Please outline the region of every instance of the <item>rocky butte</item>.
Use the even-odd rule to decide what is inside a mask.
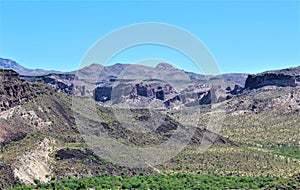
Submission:
[[[296,68],[291,68],[275,71],[269,71],[262,73],[254,75],[249,75],[247,79],[246,78],[245,88],[254,89],[260,88],[264,86],[272,86],[285,87],[289,86],[292,87],[299,86],[300,84],[300,67],[294,67]]]

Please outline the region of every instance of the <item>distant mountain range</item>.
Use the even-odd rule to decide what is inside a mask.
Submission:
[[[135,103],[139,105],[160,107],[175,108],[181,105],[190,106],[194,104],[209,104],[214,100],[210,99],[217,94],[222,100],[227,99],[241,91],[245,83],[248,74],[227,74],[215,76],[211,76],[188,72],[178,69],[167,63],[159,63],[154,67],[132,64],[124,64],[118,63],[111,66],[104,66],[97,64],[92,64],[76,71],[68,72],[50,71],[39,69],[32,70],[24,67],[14,61],[7,59],[0,59],[0,68],[11,69],[19,73],[21,78],[26,81],[33,82],[41,81],[51,85],[59,91],[69,94],[74,94],[84,96],[93,96],[96,101],[106,103],[109,101],[119,105]],[[213,84],[214,90],[210,91]]]
[[[124,64],[118,63],[111,66],[105,66],[98,64],[92,64],[78,70],[70,72],[51,71],[39,69],[29,69],[24,67],[12,60],[0,58],[0,68],[9,69],[13,70],[19,73],[21,79],[31,82],[42,82],[53,86],[56,90],[61,92],[83,96],[92,96],[96,101],[104,103],[111,103],[121,105],[136,104],[133,106],[153,106],[159,108],[177,109],[178,106],[193,106],[196,104],[209,104],[216,102],[227,100],[240,93],[245,89],[255,89],[267,86],[277,86],[282,87],[289,86],[294,87],[300,85],[300,67],[286,69],[275,71],[269,71],[254,75],[239,73],[226,74],[215,76],[204,75],[191,72],[187,72],[177,68],[167,63],[159,63],[154,67],[132,64]]]
[[[98,64],[92,64],[76,71],[68,72],[64,72],[52,70],[36,69],[29,69],[14,61],[9,59],[0,58],[0,68],[11,69],[24,76],[32,76],[54,74],[75,74],[79,76],[83,79],[86,79],[90,81],[100,80],[104,80],[109,79],[113,77],[117,77],[126,69],[127,76],[129,69],[136,71],[131,73],[135,75],[138,73],[143,74],[145,69],[147,70],[151,69],[151,67],[136,65],[116,63],[115,65],[109,66],[105,66]],[[228,74],[219,75],[214,77],[220,78],[222,76],[225,81],[229,81],[239,85],[244,86],[248,74],[244,73],[232,73]],[[182,72],[182,70],[175,68],[171,65],[167,63],[161,63],[156,66],[156,71],[165,71],[164,75],[173,70],[173,74],[175,72]],[[184,71],[185,74],[190,77],[191,80],[206,80],[208,76],[191,72]],[[151,77],[150,75],[146,77]],[[174,77],[174,75],[171,76]]]
[[[21,75],[42,75],[52,73],[59,73],[59,71],[50,70],[36,69],[29,69],[22,66],[16,62],[12,60],[8,59],[0,58],[0,68],[11,69],[17,72]]]

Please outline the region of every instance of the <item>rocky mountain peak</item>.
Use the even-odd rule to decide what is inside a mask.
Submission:
[[[12,69],[18,65],[16,62],[9,59],[6,59],[0,58],[1,64],[1,66],[8,69]]]
[[[10,69],[13,70],[22,75],[39,75],[53,73],[60,73],[60,72],[52,70],[51,71],[40,69],[29,69],[22,66],[13,60],[0,58],[0,68],[6,69]]]
[[[160,63],[155,67],[158,69],[175,69],[171,64],[162,62]]]

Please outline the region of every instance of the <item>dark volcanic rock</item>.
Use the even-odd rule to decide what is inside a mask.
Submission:
[[[34,94],[32,91],[30,84],[25,82],[19,78],[19,74],[12,70],[0,70],[0,78],[1,82],[0,87],[0,111],[6,110],[12,107],[20,104],[20,103],[28,101],[33,98]]]
[[[280,74],[270,73],[272,74],[256,75],[249,75],[246,81],[245,88],[256,89],[254,88],[259,88],[265,86],[275,86],[284,87],[288,86],[295,87],[296,85],[296,80],[295,76]]]
[[[27,133],[21,131],[17,131],[17,132],[9,134],[9,135],[4,137],[4,141],[2,142],[0,142],[0,147],[6,146],[8,144],[14,142],[19,141],[23,139],[27,136]]]
[[[164,92],[161,88],[157,90],[156,93],[156,98],[160,100],[164,100],[165,98],[165,93]]]
[[[243,87],[239,85],[235,85],[233,90],[232,90],[229,92],[233,95],[236,95],[242,93],[244,89]]]
[[[103,102],[111,100],[112,88],[112,86],[103,86],[101,87],[97,87],[94,91],[94,99],[97,101]]]
[[[26,76],[22,75],[19,77],[26,81],[31,82],[43,82],[50,85],[54,87],[57,91],[69,94],[73,94],[74,90],[74,86],[72,82],[75,80],[75,74],[59,73],[61,74],[55,73],[50,73],[50,74],[38,76]]]
[[[167,99],[164,103],[164,104],[168,109],[171,105],[171,104],[177,101],[181,101],[181,99],[179,95],[175,95],[177,96],[173,96],[172,98]]]
[[[155,89],[151,87],[151,85],[136,84],[135,86],[136,90],[136,95],[147,97],[156,97],[154,96],[155,94]]]
[[[60,151],[59,149],[55,155],[56,158],[61,159],[70,159],[72,158],[81,160],[84,159],[91,157],[89,156],[94,156],[96,159],[97,157],[92,151],[88,150],[82,151],[84,150],[74,149],[60,149]]]
[[[199,102],[200,105],[211,104],[213,100],[212,98],[213,94],[212,95],[212,90],[208,90],[210,91],[199,93],[198,92]]]
[[[172,93],[172,89],[171,85],[167,84],[162,87],[160,86],[156,87],[149,84],[136,84],[133,88],[130,94],[131,94],[131,98],[136,98],[139,96],[141,96],[149,98],[155,98],[160,100],[164,100],[165,98],[165,94],[169,94]]]
[[[136,86],[137,91],[137,95],[148,97],[147,88],[149,87],[147,85],[145,86],[138,84]]]
[[[276,71],[270,71],[255,75],[249,75],[247,79],[246,78],[245,88],[254,89],[260,88],[265,86],[269,86],[288,87],[286,86],[294,87],[299,85],[300,79],[300,67],[296,67],[298,68],[293,68],[280,70]]]

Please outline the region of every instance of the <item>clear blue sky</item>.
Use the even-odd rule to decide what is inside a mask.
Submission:
[[[284,0],[280,1],[184,1],[154,1],[150,2],[136,1],[28,1],[18,1],[0,0],[0,57],[13,59],[24,66],[30,68],[41,68],[68,71],[77,69],[82,58],[92,44],[104,35],[126,25],[143,22],[162,22],[178,26],[192,33],[205,43],[215,57],[222,73],[241,72],[256,73],[266,70],[282,68],[300,65],[300,49],[299,45],[300,31],[299,15],[300,9],[299,1]],[[172,61],[179,67],[188,70],[193,70],[192,66],[180,55],[165,49],[153,46],[139,47],[125,51],[111,61],[126,63],[153,57]]]

